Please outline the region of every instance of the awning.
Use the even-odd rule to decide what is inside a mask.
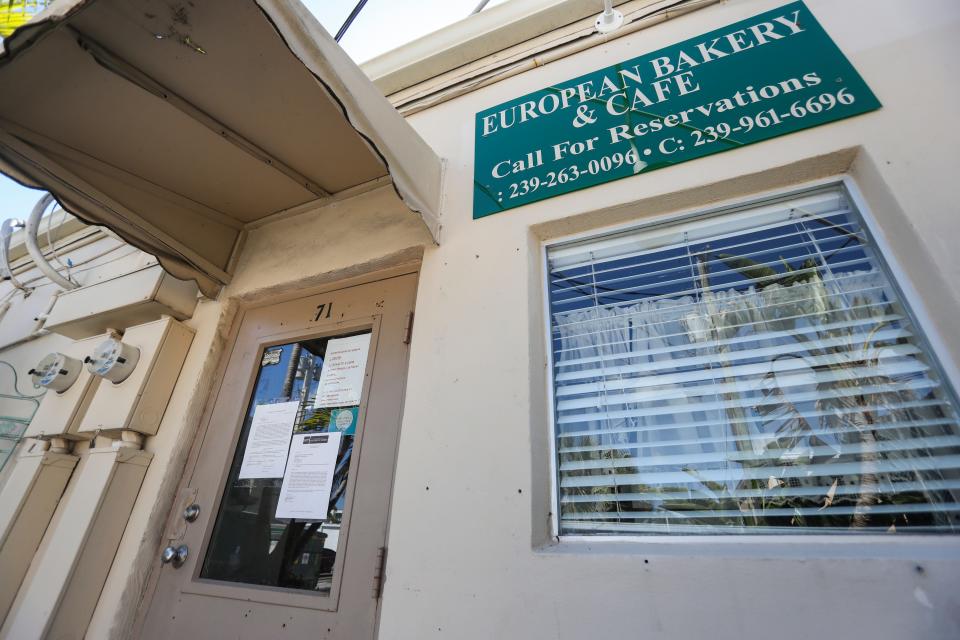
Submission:
[[[7,39],[0,54],[0,170],[22,182],[51,191],[65,209],[90,223],[108,226],[130,243],[154,255],[176,277],[194,279],[212,297],[228,281],[245,229],[279,213],[300,210],[389,181],[405,204],[420,217],[436,241],[441,187],[441,160],[297,0],[68,0],[56,4]]]

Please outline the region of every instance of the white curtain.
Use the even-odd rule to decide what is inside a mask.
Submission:
[[[556,398],[562,520],[573,530],[656,530],[689,521],[685,526],[762,525],[768,513],[791,518],[790,524],[800,526],[836,513],[835,523],[847,518],[869,527],[865,513],[882,511],[884,490],[896,499],[922,492],[930,503],[945,502],[931,488],[949,489],[959,482],[954,475],[940,473],[928,462],[933,449],[956,437],[944,418],[943,402],[930,396],[937,386],[899,306],[893,302],[883,274],[877,270],[812,276],[793,284],[724,291],[572,311],[554,314]],[[903,508],[931,511],[912,498]]]

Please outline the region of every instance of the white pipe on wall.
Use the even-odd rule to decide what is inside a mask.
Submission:
[[[40,314],[36,317],[34,326],[29,335],[29,338],[34,338],[49,334],[48,330],[44,329],[44,326],[62,291],[58,290],[51,295],[45,311]]]
[[[624,15],[619,11],[613,9],[612,0],[604,0],[603,5],[603,13],[596,18],[595,25],[598,32],[604,34],[614,31],[624,24]]]
[[[12,286],[24,292],[24,296],[28,296],[31,290],[26,287],[14,276],[12,268],[10,264],[9,253],[11,238],[16,227],[23,226],[23,223],[14,219],[9,219],[4,221],[0,227],[0,274],[11,282]]]
[[[26,224],[26,248],[41,272],[62,288],[67,290],[76,289],[79,285],[64,277],[47,261],[39,246],[37,238],[41,219],[46,208],[54,200],[52,195],[48,193],[43,195],[34,207]]]

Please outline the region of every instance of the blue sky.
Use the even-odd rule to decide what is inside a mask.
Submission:
[[[393,0],[369,0],[341,42],[342,46],[353,59],[361,63],[417,38],[468,16],[480,0],[427,0],[416,3],[397,2]],[[27,217],[41,193],[21,186],[0,173],[0,219]],[[356,0],[301,0],[317,17],[330,33],[335,33],[356,4]],[[488,6],[501,4],[506,0],[491,0]]]
[[[0,220],[11,218],[25,219],[36,202],[44,192],[23,187],[0,173]]]

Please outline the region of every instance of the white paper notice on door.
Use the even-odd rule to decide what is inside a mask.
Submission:
[[[279,519],[292,518],[303,520],[326,520],[342,433],[336,432],[330,433],[307,433],[294,435],[291,446],[279,497],[275,517]]]
[[[300,401],[280,403],[258,405],[255,409],[239,473],[238,479],[273,478],[283,478],[292,433]]]
[[[314,404],[314,408],[351,406],[360,404],[367,359],[369,350],[371,333],[349,337],[329,340],[324,358],[317,392]]]

